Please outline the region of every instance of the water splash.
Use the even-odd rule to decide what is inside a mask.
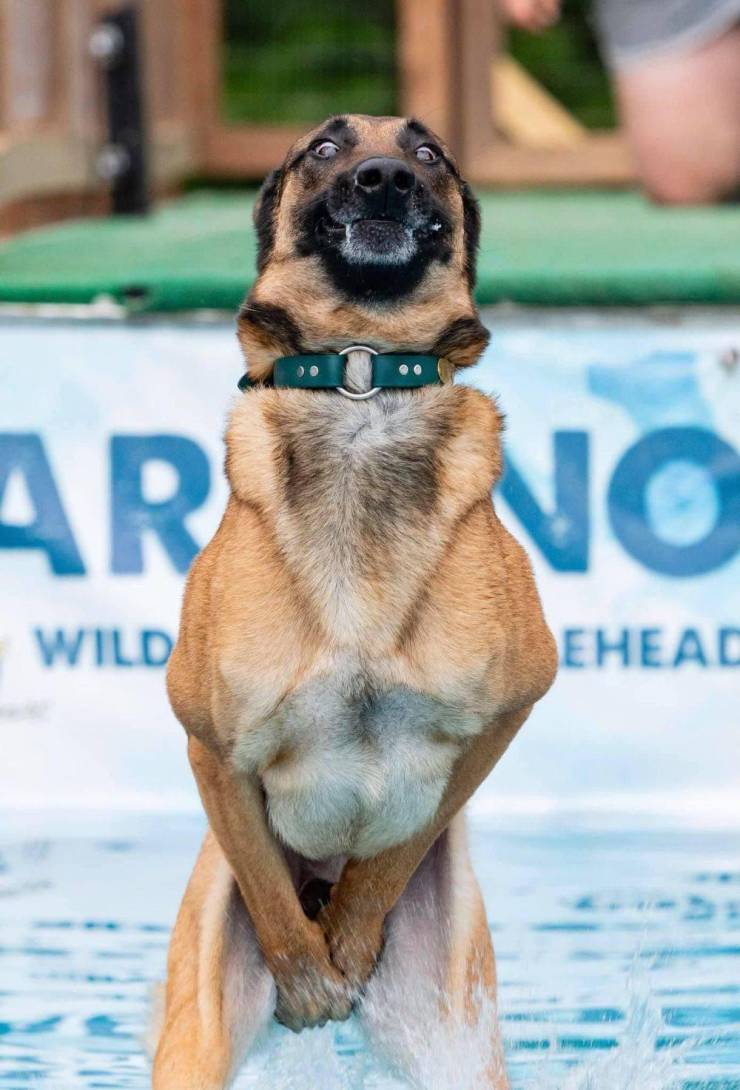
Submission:
[[[386,1005],[381,991],[372,998],[373,1009],[366,1012],[391,1048],[385,1047],[384,1060],[373,1052],[355,1018],[345,1026],[305,1032],[298,1036],[283,1030],[273,1030],[261,1054],[253,1058],[235,1090],[269,1085],[272,1090],[480,1090],[484,1086],[504,1084],[503,1061],[499,1054],[492,1070],[490,1041],[498,1039],[498,1019],[495,1004],[486,996],[477,997],[481,1016],[474,1027],[462,1019],[429,1018],[429,994],[410,996],[404,1023],[390,1027],[383,1021]],[[624,1029],[614,1047],[596,1058],[588,1054],[567,1072],[553,1071],[553,1057],[559,1050],[556,1038],[540,1057],[512,1078],[512,1090],[669,1090],[678,1090],[685,1076],[684,1061],[689,1050],[702,1044],[698,1037],[689,1037],[678,1043],[665,1042],[666,1029],[659,1004],[651,992],[649,977],[635,962],[627,978]],[[494,1074],[497,1082],[487,1081]]]
[[[626,986],[628,993],[625,1030],[616,1047],[604,1055],[588,1061],[574,1069],[554,1086],[553,1090],[646,1090],[673,1090],[679,1083],[683,1058],[695,1042],[691,1040],[658,1048],[658,1043],[665,1031],[662,1013],[651,993],[648,977],[634,965]]]
[[[364,1086],[365,1078],[366,1057],[361,1055],[349,1057],[339,1055],[336,1049],[334,1035],[330,1032],[312,1031],[296,1036],[288,1031],[281,1034],[281,1044],[274,1063],[270,1065],[270,1085],[281,1090],[351,1090]]]
[[[359,1029],[353,1018],[349,1023],[322,1029],[307,1030],[298,1035],[279,1027],[273,1027],[259,1051],[252,1055],[245,1069],[235,1083],[234,1090],[250,1090],[267,1087],[271,1090],[387,1090],[396,1090],[397,1083],[385,1084],[374,1079],[372,1058],[366,1049]]]
[[[400,1085],[418,1090],[477,1090],[484,1086],[504,1084],[504,1064],[496,1005],[489,996],[480,991],[473,996],[473,1004],[479,1014],[474,1025],[463,1015],[445,1015],[445,996],[440,988],[419,989],[405,998],[403,1022],[399,1023],[396,1016],[400,1006],[396,996],[386,996],[381,988],[373,991],[363,1007],[370,1047],[379,1039],[382,1043],[374,1050],[387,1061],[389,1067],[400,1080]]]

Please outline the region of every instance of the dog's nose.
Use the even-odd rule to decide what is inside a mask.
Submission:
[[[391,213],[402,210],[414,190],[416,180],[414,174],[402,160],[388,157],[375,157],[363,161],[355,168],[354,186],[363,194],[371,211],[382,213]]]

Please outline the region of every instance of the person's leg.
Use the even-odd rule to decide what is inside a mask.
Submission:
[[[616,84],[623,124],[634,153],[640,180],[648,194],[658,202],[672,204],[697,204],[715,202],[740,196],[740,29],[739,25],[710,43],[690,52],[657,52],[616,71]]]

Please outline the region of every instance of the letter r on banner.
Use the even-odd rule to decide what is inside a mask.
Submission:
[[[195,441],[182,436],[164,434],[145,436],[113,436],[111,440],[111,515],[112,549],[111,568],[114,574],[139,574],[144,570],[142,540],[145,533],[150,532],[156,535],[175,569],[181,573],[186,572],[199,547],[185,525],[186,516],[202,505],[208,496],[210,481],[209,463],[205,453]],[[147,500],[143,493],[143,468],[150,461],[167,462],[174,468],[178,481],[175,492],[164,501]]]

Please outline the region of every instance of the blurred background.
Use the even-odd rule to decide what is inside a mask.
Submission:
[[[255,277],[251,210],[257,186],[297,136],[332,112],[415,114],[448,140],[481,200],[483,228],[476,297],[492,340],[479,366],[459,378],[497,396],[506,415],[505,468],[496,508],[530,554],[562,663],[558,681],[472,804],[473,846],[499,954],[504,1030],[514,1090],[739,1090],[740,829],[740,0],[500,0],[281,0],[0,0],[0,1083],[7,1088],[142,1090],[149,1080],[141,1040],[149,985],[163,974],[167,936],[204,826],[181,731],[167,704],[163,683],[187,569],[218,523],[226,499],[221,436],[243,367],[232,317]],[[263,1067],[250,1065],[238,1086],[347,1090],[403,1085],[369,1068],[362,1040],[350,1024],[328,1037],[271,1038]],[[460,1047],[458,1090],[477,1090]],[[445,1072],[425,1090],[448,1090]]]
[[[559,22],[538,36],[504,22],[507,14],[488,0],[382,0],[370,6],[344,0],[324,0],[316,9],[300,0],[273,5],[245,0],[161,0],[137,5],[76,0],[3,0],[3,179],[0,185],[0,207],[5,225],[13,229],[41,218],[105,208],[107,183],[137,168],[129,162],[133,129],[145,125],[149,194],[160,195],[178,185],[261,177],[303,128],[332,113],[420,114],[453,144],[469,177],[489,184],[590,183],[622,184],[634,176],[622,140],[617,132],[612,94],[596,43],[593,12],[586,0],[567,0]],[[126,117],[124,86],[137,89],[139,118]],[[122,57],[132,49],[131,71],[123,73]]]

